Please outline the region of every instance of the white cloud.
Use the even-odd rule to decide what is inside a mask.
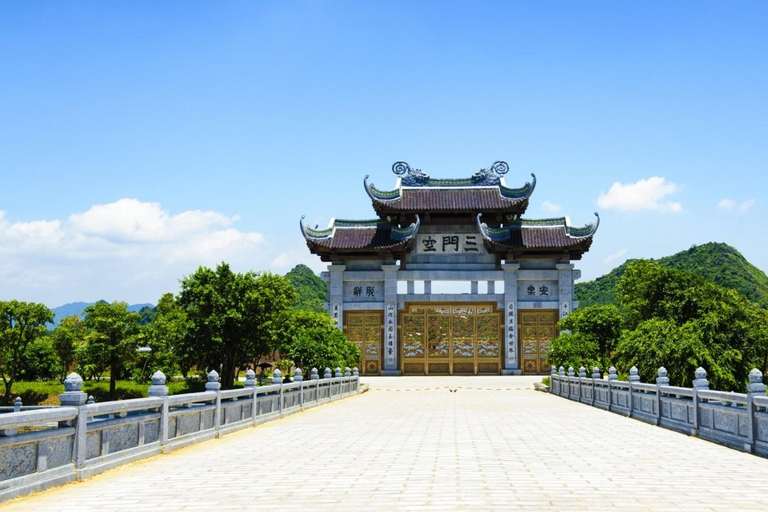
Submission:
[[[738,211],[743,213],[749,210],[756,203],[756,199],[749,199],[742,202],[738,202],[728,198],[724,198],[717,202],[719,208],[731,211]]]
[[[612,264],[617,262],[621,260],[627,253],[627,249],[623,248],[612,254],[611,254],[604,259],[604,263],[608,264]]]
[[[542,208],[549,213],[557,213],[561,210],[561,206],[552,202],[548,200],[545,200],[542,205]]]
[[[92,301],[99,299],[135,302],[154,301],[164,292],[178,290],[178,279],[193,272],[200,265],[213,266],[225,260],[237,271],[266,268],[275,256],[272,247],[261,233],[236,229],[233,225],[239,218],[212,211],[190,210],[173,215],[163,210],[160,204],[132,199],[122,199],[113,203],[96,205],[84,212],[72,214],[65,220],[41,220],[29,222],[12,222],[5,212],[0,211],[0,280],[3,284],[1,300],[14,299],[44,302],[51,306],[74,300]]]
[[[662,177],[653,177],[646,179],[642,179],[634,183],[623,184],[617,181],[613,184],[607,193],[602,193],[598,199],[598,205],[602,208],[608,210],[616,210],[621,212],[642,211],[647,210],[668,213],[678,213],[682,211],[682,205],[678,202],[670,201],[665,199],[676,192],[679,187],[674,183],[668,181]]]

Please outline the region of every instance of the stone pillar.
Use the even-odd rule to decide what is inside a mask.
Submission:
[[[490,294],[495,294],[495,281],[487,281],[487,293]]]
[[[400,376],[398,361],[397,310],[397,273],[398,269],[397,265],[390,264],[381,265],[384,273],[384,341],[383,368],[381,374],[384,376]]]
[[[343,329],[343,279],[346,266],[333,264],[328,267],[330,275],[328,289],[330,313],[336,324],[336,328]]]
[[[479,292],[479,282],[475,280],[472,280],[471,283],[471,294],[473,295],[477,295]]]
[[[558,287],[559,309],[559,319],[564,318],[571,310],[571,305],[573,298],[573,271],[574,265],[569,263],[558,263],[556,267],[558,271]]]
[[[504,304],[504,323],[505,327],[504,344],[504,366],[502,372],[503,375],[519,375],[522,373],[519,367],[518,356],[517,315],[517,301],[518,273],[520,265],[516,263],[506,263],[501,265],[504,272],[504,280],[505,286],[504,293],[505,297]]]
[[[431,280],[425,280],[424,283],[424,294],[426,294],[428,295],[432,293],[431,286]]]
[[[413,281],[407,281],[407,294],[411,295],[415,294],[415,282]]]

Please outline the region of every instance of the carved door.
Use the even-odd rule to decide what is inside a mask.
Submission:
[[[549,374],[549,367],[547,363],[547,355],[550,343],[557,335],[558,310],[526,311],[521,310],[519,314],[519,326],[520,330],[519,337],[522,354],[522,369],[525,374]]]
[[[494,304],[458,304],[454,303],[440,304],[408,304],[400,314],[401,356],[403,375],[426,374],[499,374],[501,366],[501,345],[502,323],[501,312],[497,310]]]
[[[383,317],[382,312],[374,311],[352,311],[344,313],[345,319],[344,330],[350,342],[354,343],[360,349],[362,361],[360,371],[360,375],[379,375],[381,371],[381,355],[383,343]]]

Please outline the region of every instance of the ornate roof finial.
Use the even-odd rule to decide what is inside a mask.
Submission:
[[[393,173],[399,176],[409,173],[413,172],[408,163],[402,161],[398,161],[393,164],[392,169]]]
[[[497,175],[502,176],[509,172],[509,165],[504,161],[495,161],[491,168]]]

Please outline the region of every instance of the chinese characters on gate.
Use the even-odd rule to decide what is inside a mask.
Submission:
[[[387,349],[387,357],[388,361],[393,362],[394,360],[394,346],[395,324],[395,306],[392,304],[388,304],[386,311],[387,319],[386,317]]]
[[[375,286],[365,286],[365,297],[375,297]],[[355,286],[353,289],[353,297],[363,297],[363,286]]]
[[[452,253],[476,253],[481,252],[479,240],[479,236],[474,234],[449,234],[445,235],[435,234],[417,235],[417,253],[451,254]]]
[[[515,318],[514,303],[508,303],[507,308],[507,332],[509,359],[510,361],[514,361],[515,357],[515,346],[514,348],[515,330],[516,325]]]
[[[527,286],[527,296],[549,296],[549,288],[545,285],[541,285],[538,289],[532,285]]]

